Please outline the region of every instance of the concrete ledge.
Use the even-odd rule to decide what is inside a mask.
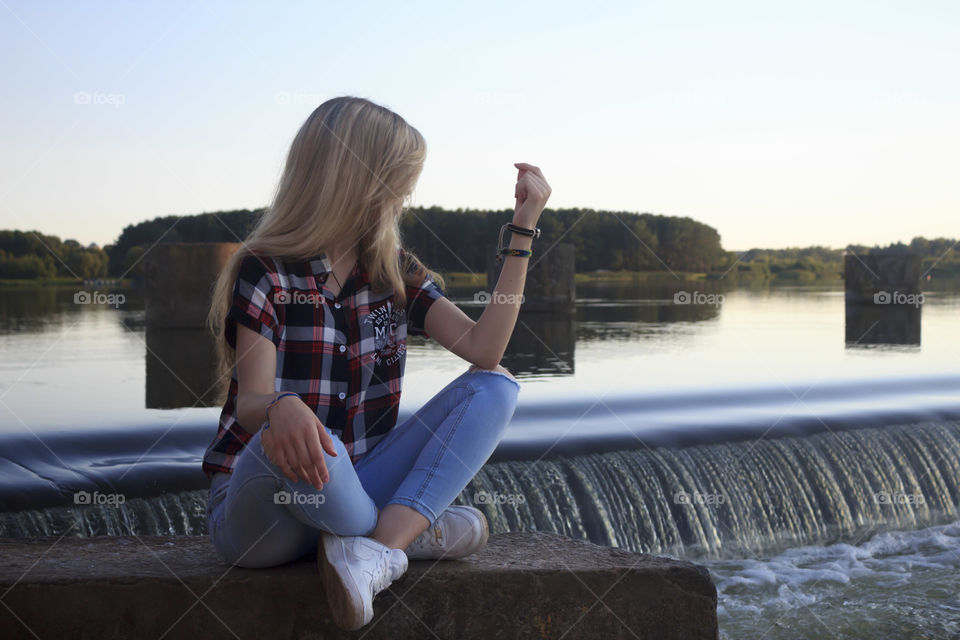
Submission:
[[[219,638],[296,639],[360,638],[598,638],[717,639],[717,591],[706,568],[686,562],[592,545],[549,533],[512,533],[492,537],[485,551],[463,560],[411,562],[408,573],[377,598],[374,622],[357,632],[341,632],[330,623],[322,587],[313,558],[273,569],[251,570],[231,567],[220,560],[206,537],[0,539],[0,629],[4,638],[77,638],[81,639],[152,638],[203,640]]]

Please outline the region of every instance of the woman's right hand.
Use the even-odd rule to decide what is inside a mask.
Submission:
[[[298,396],[284,396],[269,411],[269,428],[261,430],[261,441],[267,458],[285,474],[292,482],[296,482],[301,478],[319,490],[329,481],[329,473],[325,465],[324,451],[332,456],[338,456],[332,438],[314,412]]]

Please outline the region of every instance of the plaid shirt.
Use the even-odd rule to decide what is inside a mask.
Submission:
[[[250,255],[241,261],[232,304],[225,321],[225,337],[235,350],[237,321],[273,342],[277,349],[275,391],[296,391],[324,425],[341,438],[354,464],[396,425],[405,363],[407,334],[428,336],[423,324],[430,305],[445,294],[430,277],[419,287],[406,285],[407,308],[394,309],[390,291],[377,294],[370,289],[367,271],[358,262],[337,296],[322,287],[332,270],[327,255],[323,253],[306,261],[281,262],[266,256]],[[216,437],[204,453],[202,469],[209,478],[216,472],[231,472],[237,456],[253,435],[236,422],[237,371],[235,366]]]

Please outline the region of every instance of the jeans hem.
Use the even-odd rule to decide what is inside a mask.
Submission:
[[[400,497],[394,497],[389,500],[387,504],[398,504],[412,508],[423,516],[429,521],[429,525],[431,525],[438,519],[439,514],[434,513],[431,509],[421,502],[410,498]]]
[[[466,374],[473,375],[480,373],[484,373],[496,375],[504,378],[515,384],[518,390],[522,388],[518,380],[512,377],[511,377],[500,371],[487,369],[478,368],[472,371],[473,365],[467,368]]]

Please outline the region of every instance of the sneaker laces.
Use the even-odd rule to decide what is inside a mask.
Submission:
[[[371,584],[374,590],[374,595],[379,592],[387,588],[394,581],[393,572],[393,554],[392,549],[386,549],[380,552],[380,558],[373,569],[366,571],[371,578]]]
[[[439,518],[436,523],[430,526],[424,533],[431,532],[433,537],[438,547],[444,548],[446,540],[442,529]],[[412,552],[425,550],[423,548],[430,543],[430,536],[425,536],[421,534],[408,549]]]

